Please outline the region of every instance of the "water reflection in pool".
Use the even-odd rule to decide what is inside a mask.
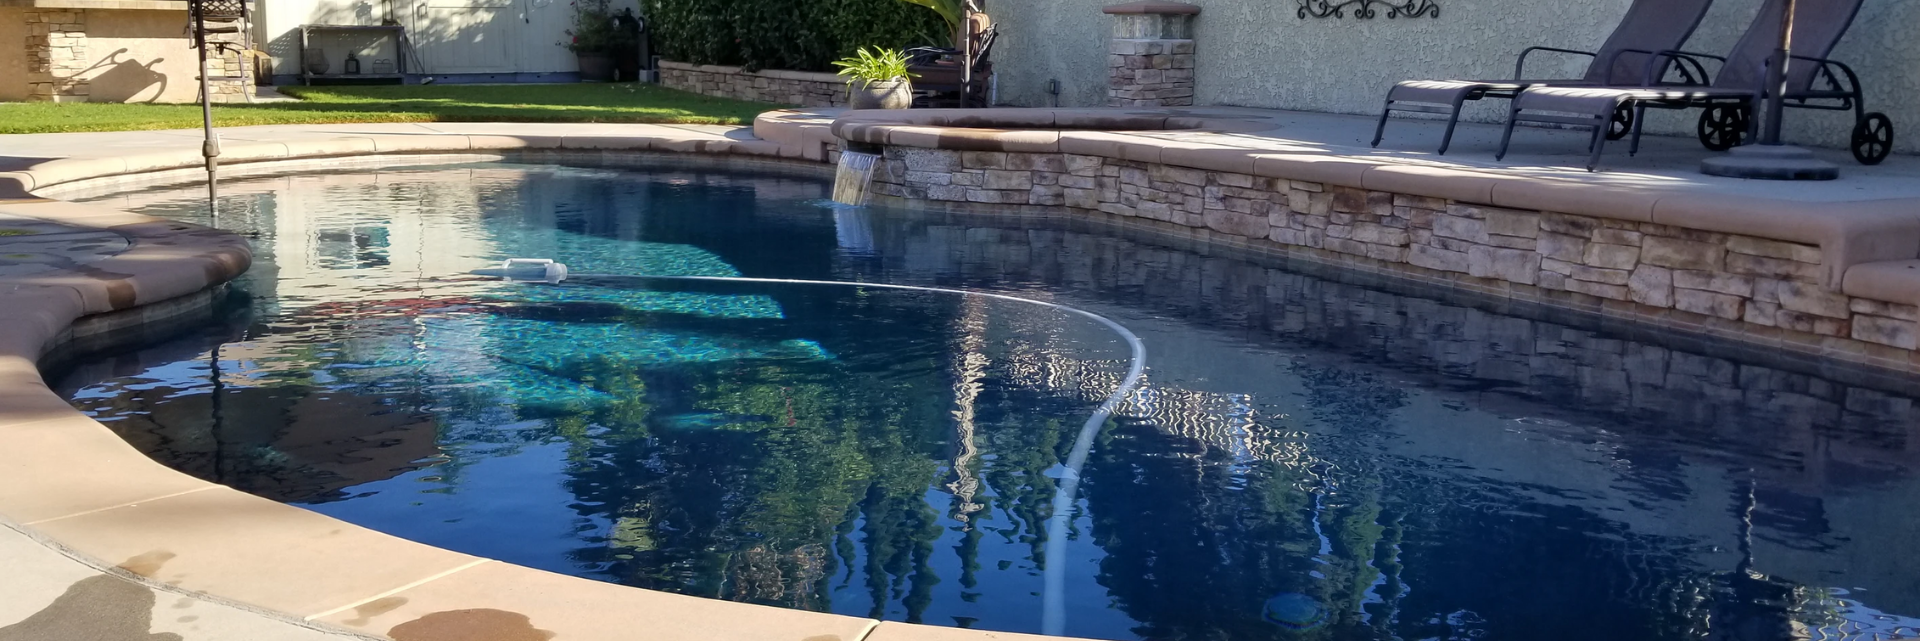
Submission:
[[[221,321],[182,339],[72,364],[63,384],[73,401],[159,460],[191,473],[423,542],[579,576],[704,596],[933,624],[1031,632],[1039,630],[1041,573],[1049,562],[1067,566],[1067,634],[1116,639],[1756,639],[1920,637],[1920,545],[1912,396],[1596,332],[1343,283],[1146,234],[1054,222],[822,208],[825,181],[733,174],[488,164],[253,179],[228,186],[220,226],[259,233],[260,258]],[[1120,320],[1149,343],[1150,384],[1101,435],[1087,468],[1065,558],[1044,558],[1049,502],[1074,428],[1119,379],[1126,349],[1096,325],[1051,311],[976,298],[883,290],[774,285],[570,286],[505,285],[462,277],[466,271],[510,256],[558,257],[579,272],[711,274],[928,284],[1011,292],[1080,306]],[[189,220],[205,216],[194,189],[160,189],[102,198],[108,203]]]

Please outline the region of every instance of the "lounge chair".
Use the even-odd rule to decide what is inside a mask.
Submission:
[[[1458,121],[1460,108],[1464,102],[1486,98],[1511,98],[1530,86],[1602,86],[1638,81],[1651,52],[1678,49],[1697,28],[1712,0],[1635,0],[1615,30],[1597,51],[1591,52],[1540,46],[1529,47],[1519,54],[1512,80],[1433,80],[1407,81],[1396,84],[1387,95],[1372,144],[1377,147],[1381,141],[1389,115],[1395,111],[1445,114],[1449,120],[1438,153],[1446,153]],[[1526,65],[1529,55],[1536,52],[1550,52],[1589,56],[1592,60],[1581,78],[1557,79],[1526,79]],[[1615,139],[1625,135],[1632,124],[1623,120],[1629,113],[1623,111],[1615,125]]]
[[[1588,170],[1596,170],[1607,136],[1601,136],[1613,114],[1631,107],[1634,121],[1630,153],[1637,153],[1641,132],[1640,122],[1646,108],[1675,109],[1704,108],[1697,122],[1697,138],[1709,150],[1722,151],[1744,143],[1752,134],[1757,120],[1752,116],[1766,94],[1767,67],[1778,42],[1782,26],[1782,0],[1766,0],[1750,27],[1726,57],[1679,51],[1659,51],[1647,63],[1649,71],[1660,61],[1671,60],[1704,73],[1703,58],[1718,61],[1720,68],[1709,85],[1676,85],[1653,82],[1640,86],[1596,87],[1535,87],[1524,90],[1513,99],[1498,158],[1505,156],[1516,121],[1543,122],[1595,127]],[[1883,113],[1866,113],[1857,76],[1847,65],[1826,58],[1853,21],[1863,0],[1796,0],[1792,39],[1794,55],[1787,67],[1785,107],[1854,111],[1855,118],[1851,150],[1861,164],[1878,164],[1890,152],[1893,138],[1892,124]]]

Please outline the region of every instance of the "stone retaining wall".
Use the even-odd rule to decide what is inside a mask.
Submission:
[[[662,86],[704,95],[767,103],[812,107],[839,107],[847,104],[847,89],[843,79],[830,73],[767,70],[748,72],[738,67],[699,65],[667,61],[661,61],[658,80]]]
[[[1809,245],[1661,225],[1539,211],[1506,209],[1427,197],[1074,154],[961,151],[888,146],[883,170],[875,172],[874,194],[921,200],[1063,207],[1161,221],[1325,259],[1458,287],[1579,307],[1750,341],[1779,341],[1783,346],[1812,353],[1848,352],[1856,359],[1910,368],[1916,346],[1916,306],[1848,296],[1824,287],[1820,248]]]

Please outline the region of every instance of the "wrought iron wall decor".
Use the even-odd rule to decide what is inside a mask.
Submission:
[[[1406,0],[1399,2],[1388,0],[1298,0],[1297,14],[1300,19],[1313,18],[1344,18],[1347,9],[1351,7],[1354,19],[1374,19],[1380,12],[1372,5],[1380,5],[1384,7],[1386,15],[1389,19],[1401,17],[1439,17],[1440,6],[1433,0]]]

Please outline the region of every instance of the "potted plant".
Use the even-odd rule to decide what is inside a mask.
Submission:
[[[580,78],[584,81],[613,81],[615,69],[613,55],[634,36],[617,27],[609,0],[572,0],[573,11],[572,26],[565,32],[569,39],[559,43],[576,54]]]
[[[912,105],[912,90],[907,56],[899,50],[881,48],[872,50],[862,47],[855,56],[842,59],[831,63],[841,68],[837,74],[848,77],[849,107],[855,109],[906,109]]]

